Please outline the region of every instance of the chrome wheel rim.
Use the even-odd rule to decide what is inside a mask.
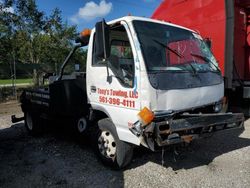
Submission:
[[[115,140],[112,134],[108,131],[102,131],[101,134],[98,139],[98,147],[100,152],[104,157],[114,159],[116,154],[116,145]]]

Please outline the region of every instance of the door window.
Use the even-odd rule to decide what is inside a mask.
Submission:
[[[127,87],[133,87],[134,73],[134,63],[132,51],[131,47],[129,42],[124,40],[116,40],[116,39],[111,41],[111,55],[109,60],[110,62],[110,66],[115,75],[121,83],[122,84]]]
[[[132,52],[132,50],[126,31],[124,27],[120,25],[121,26],[116,26],[113,28],[111,28],[110,35],[110,57],[108,58],[108,62],[104,62],[97,58],[95,54],[95,45],[93,48],[93,61],[92,66],[106,66],[106,63],[108,63],[109,68],[112,70],[114,78],[112,79],[116,79],[125,87],[133,87],[134,79],[134,60]]]

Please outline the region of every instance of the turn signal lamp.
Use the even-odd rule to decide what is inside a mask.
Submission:
[[[142,126],[145,126],[152,122],[154,118],[154,113],[146,107],[144,107],[138,114],[138,116],[142,124]]]
[[[85,37],[90,36],[91,32],[91,30],[89,29],[84,29],[80,34],[81,37]]]

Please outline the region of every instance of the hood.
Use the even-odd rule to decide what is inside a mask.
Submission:
[[[224,84],[222,83],[220,84],[202,87],[193,88],[187,89],[165,90],[156,90],[156,100],[154,104],[152,104],[152,110],[156,111],[165,110],[181,110],[194,108],[203,106],[211,104],[216,102],[220,100],[224,95]]]

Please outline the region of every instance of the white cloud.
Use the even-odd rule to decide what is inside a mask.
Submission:
[[[14,8],[12,7],[5,7],[7,8],[2,8],[4,9],[0,10],[2,12],[8,12],[6,13],[10,12],[8,13],[14,13]],[[3,2],[4,1],[0,0],[0,4],[3,4]]]
[[[87,2],[83,7],[79,8],[78,13],[71,17],[71,21],[75,23],[77,23],[82,19],[87,21],[92,20],[99,17],[103,17],[109,14],[112,9],[112,3],[110,2],[106,2],[106,0],[101,0],[99,4],[98,4],[93,1]]]
[[[4,8],[3,11],[4,12],[14,13],[14,8],[12,7],[7,7],[9,8]]]

